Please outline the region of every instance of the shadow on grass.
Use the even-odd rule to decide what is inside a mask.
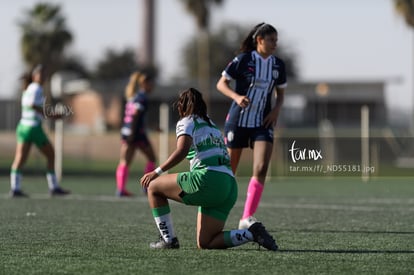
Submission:
[[[280,229],[271,233],[285,232],[306,233],[338,233],[359,234],[388,234],[407,235],[414,235],[414,232],[408,231],[377,231],[357,230],[322,230],[304,229],[300,230]]]
[[[339,250],[331,249],[281,249],[277,251],[283,253],[326,253],[331,254],[329,253],[338,254],[414,254],[414,250],[375,250],[347,249],[349,250],[343,249],[337,249]]]

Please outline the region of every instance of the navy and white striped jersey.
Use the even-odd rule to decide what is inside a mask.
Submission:
[[[236,83],[235,90],[238,94],[247,96],[250,100],[250,104],[246,108],[242,108],[233,101],[226,119],[226,123],[234,124],[240,127],[253,128],[263,126],[263,119],[271,110],[272,98],[275,87],[284,88],[287,86],[285,66],[284,62],[276,56],[271,56],[265,59],[260,56],[256,51],[243,53],[234,58],[226,67],[222,74],[227,80],[235,80]]]
[[[123,121],[123,125],[121,129],[121,134],[124,136],[129,136],[132,132],[132,127],[136,127],[137,132],[142,132],[145,128],[145,117],[148,106],[148,98],[146,92],[139,91],[134,97],[130,99],[126,102]],[[133,116],[138,112],[136,111],[140,111],[140,116],[139,114],[138,120],[135,125],[132,125],[133,120]]]

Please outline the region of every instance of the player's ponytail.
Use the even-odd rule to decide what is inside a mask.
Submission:
[[[135,72],[131,74],[129,81],[125,89],[125,98],[128,100],[132,98],[135,94],[137,90],[137,86],[138,82],[141,77],[142,76],[140,72]]]

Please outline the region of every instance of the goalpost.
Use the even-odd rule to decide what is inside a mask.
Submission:
[[[168,104],[164,103],[162,103],[159,108],[159,115],[160,113],[159,122],[161,132],[159,138],[159,163],[161,163],[165,161],[168,157],[169,145],[169,108]]]

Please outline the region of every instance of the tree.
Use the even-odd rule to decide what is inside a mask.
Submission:
[[[414,0],[394,0],[394,5],[397,12],[403,17],[405,21],[410,27],[414,27]]]
[[[77,73],[80,77],[85,78],[90,78],[91,74],[85,64],[81,56],[73,54],[72,55],[66,56],[63,58],[60,70],[69,71]]]
[[[198,51],[198,68],[197,70],[198,74],[199,88],[204,94],[204,99],[208,107],[210,104],[210,71],[209,36],[210,14],[210,9],[212,5],[216,4],[217,5],[222,4],[223,0],[181,0],[184,4],[188,12],[193,15],[196,21],[197,26],[199,30],[198,35],[198,43],[197,47]]]
[[[213,54],[210,57],[210,69],[209,74],[213,76],[219,77],[227,63],[237,54],[241,42],[245,37],[245,36],[250,30],[250,26],[244,26],[234,23],[227,23],[229,24],[222,25],[220,29],[215,32],[210,34],[209,47]],[[198,64],[196,43],[194,38],[190,38],[183,48],[183,53],[187,77],[196,78],[197,76],[197,72]],[[287,49],[283,44],[279,44],[276,55],[285,61],[288,79],[293,79],[297,78],[298,74],[296,63],[296,55]]]
[[[136,70],[140,70],[148,73],[157,77],[158,71],[157,67],[150,64],[146,64],[138,63],[136,55],[134,49],[128,47],[124,49],[119,51],[112,49],[107,49],[103,57],[97,64],[93,75],[95,79],[106,80],[112,80],[117,79],[128,78],[132,72]]]
[[[66,21],[62,13],[59,5],[39,3],[32,8],[24,12],[24,19],[19,22],[18,24],[22,32],[20,43],[21,50],[23,59],[28,68],[32,68],[37,64],[42,64],[46,67],[49,74],[56,72],[59,69],[63,59],[64,51],[65,47],[72,42],[72,35],[66,25]]]
[[[394,0],[394,5],[396,10],[404,19],[406,23],[409,27],[414,28],[414,0]],[[412,116],[411,121],[412,119],[412,123],[411,125],[413,131],[414,129],[414,119]],[[413,117],[414,115],[414,103],[413,101],[412,111]]]
[[[94,74],[95,78],[106,80],[116,79],[123,78],[128,78],[131,73],[139,68],[139,66],[136,61],[136,56],[134,50],[130,48],[126,48],[126,49],[118,51],[111,49],[107,49],[103,58],[97,63],[95,72]]]

